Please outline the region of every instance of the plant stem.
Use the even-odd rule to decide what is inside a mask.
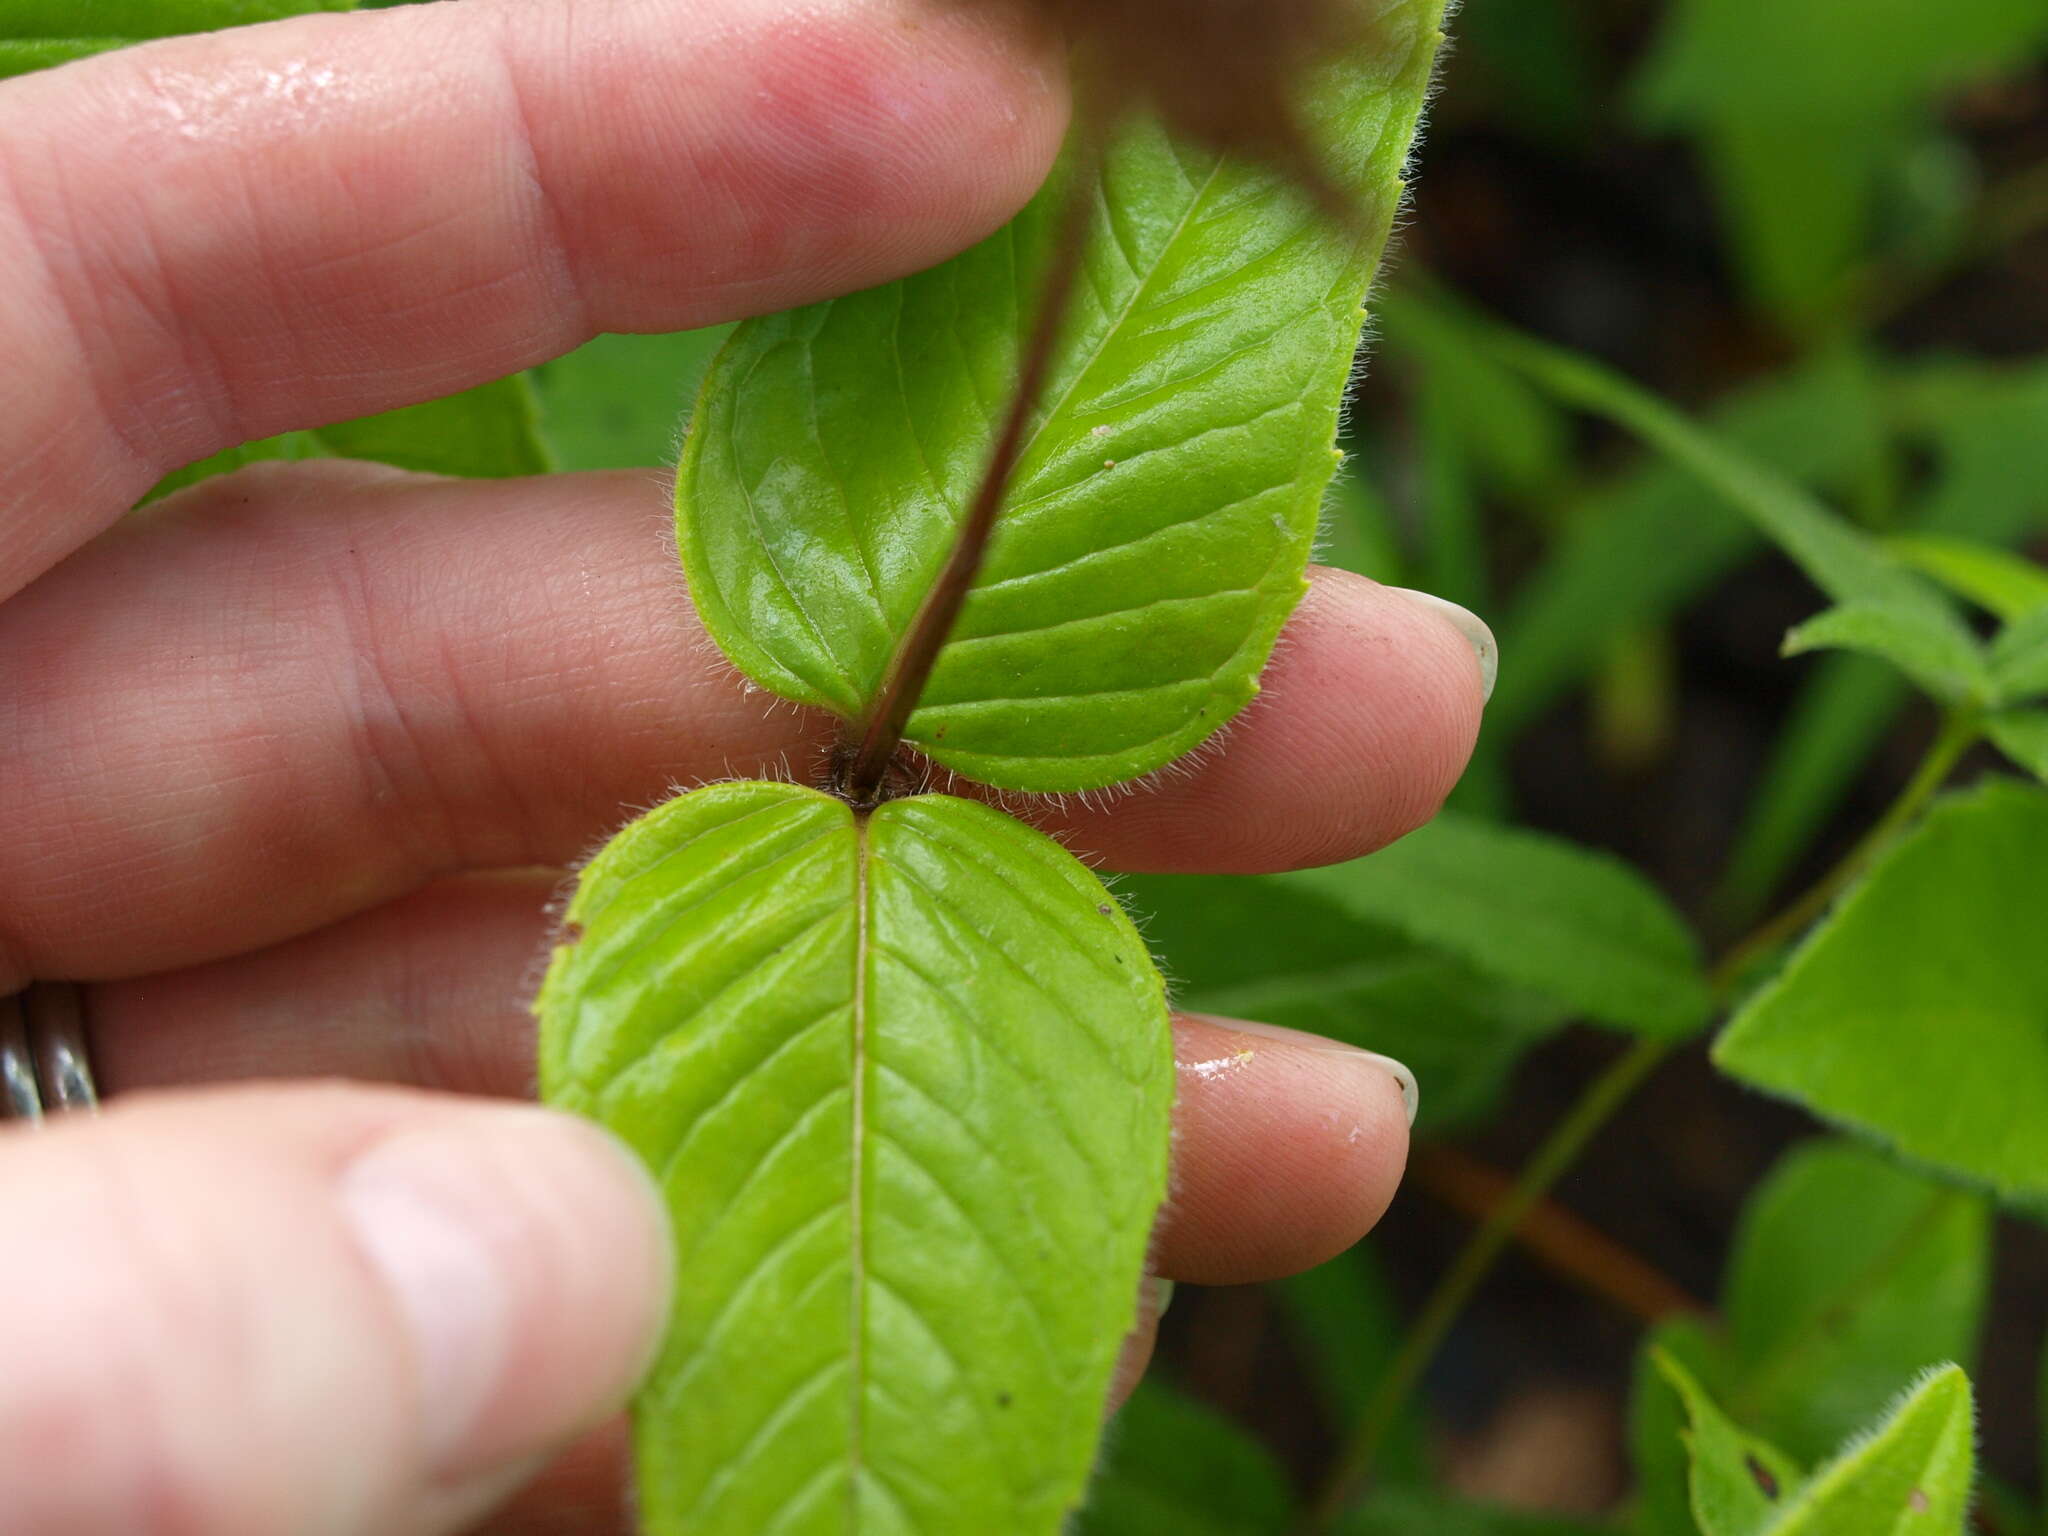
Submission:
[[[1678,1042],[1641,1038],[1590,1083],[1440,1279],[1373,1392],[1301,1529],[1306,1533],[1328,1533],[1364,1484],[1387,1433],[1463,1310],[1531,1212],[1605,1124]],[[1781,946],[1815,919],[1925,808],[1979,734],[1980,722],[1972,710],[1950,711],[1917,769],[1880,820],[1822,880],[1729,951],[1710,974],[1715,999],[1725,1005],[1754,962]]]
[[[1805,892],[1730,949],[1712,971],[1710,982],[1716,995],[1725,1003],[1754,965],[1795,938],[1823,914],[1832,903],[1917,816],[1945,782],[1963,753],[1978,739],[1980,725],[1974,711],[1957,710],[1946,713],[1934,740],[1910,779],[1883,816],[1830,871]]]
[[[1706,1315],[1712,1309],[1648,1262],[1549,1197],[1533,1202],[1514,1235],[1532,1256],[1641,1323],[1654,1325],[1676,1314]],[[1515,1190],[1514,1179],[1447,1143],[1423,1146],[1411,1162],[1411,1178],[1439,1200],[1477,1222],[1486,1221]]]
[[[1032,414],[1039,404],[1082,263],[1102,160],[1101,135],[1088,136],[1071,173],[1034,322],[1020,359],[1019,376],[986,469],[945,562],[892,657],[883,684],[837,777],[840,793],[857,808],[870,808],[882,799],[885,781],[909,720],[980,571],[996,521],[1025,444]]]
[[[1614,1060],[1591,1084],[1518,1175],[1512,1189],[1473,1236],[1436,1287],[1368,1401],[1349,1440],[1315,1500],[1304,1528],[1306,1532],[1328,1532],[1361,1488],[1395,1418],[1465,1306],[1528,1214],[1637,1086],[1671,1051],[1674,1041],[1641,1038]]]

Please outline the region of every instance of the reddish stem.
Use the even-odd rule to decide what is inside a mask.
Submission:
[[[1080,270],[1102,160],[1101,141],[1092,137],[1075,163],[1032,330],[1022,356],[1018,380],[987,467],[945,563],[891,659],[882,688],[835,775],[838,792],[856,808],[870,808],[884,798],[884,786],[908,722],[978,576],[998,516],[1026,442],[1031,416],[1040,402]]]

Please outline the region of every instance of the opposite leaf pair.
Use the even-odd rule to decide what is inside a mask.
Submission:
[[[642,1516],[654,1536],[789,1531],[1053,1533],[1080,1499],[1165,1181],[1173,1069],[1163,985],[1132,925],[1094,876],[1046,837],[977,802],[907,793],[900,780],[876,799],[763,783],[719,785],[672,801],[623,832],[583,874],[539,1001],[543,1095],[611,1125],[654,1167],[678,1229],[679,1283],[667,1343],[637,1407]],[[1358,197],[1340,233],[1286,180],[1129,119],[1103,155],[1075,155],[1014,224],[950,263],[895,285],[741,326],[708,373],[678,473],[678,541],[699,614],[728,657],[760,686],[871,731],[989,466],[1070,208],[1088,213],[1074,295],[1023,428],[1000,524],[900,735],[934,763],[986,784],[1022,791],[1090,790],[1148,774],[1197,746],[1246,704],[1280,627],[1300,597],[1369,284],[1391,221],[1438,37],[1439,0],[1403,0],[1385,9],[1383,45],[1328,73],[1308,114],[1327,170]]]

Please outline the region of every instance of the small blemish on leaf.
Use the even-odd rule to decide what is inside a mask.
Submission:
[[[1012,1405],[1012,1395],[1008,1392],[999,1392],[996,1397],[996,1403],[999,1408],[1006,1409]]]
[[[1779,1496],[1779,1485],[1775,1476],[1752,1455],[1745,1455],[1745,1465],[1753,1480],[1768,1499],[1776,1500]]]
[[[581,924],[576,922],[568,922],[563,929],[563,942],[572,945],[578,943],[583,939],[585,930]]]
[[[1910,1493],[1907,1501],[1909,1510],[1916,1514],[1923,1514],[1928,1512],[1931,1506],[1928,1497],[1922,1489],[1914,1488]]]
[[[1108,917],[1113,915],[1113,910],[1111,906],[1106,904],[1100,904],[1097,909],[1100,915]]]
[[[1097,425],[1092,430],[1092,435],[1099,438],[1109,436],[1112,429],[1106,425]]]
[[[1114,469],[1117,465],[1118,461],[1111,459],[1104,460],[1104,469]]]

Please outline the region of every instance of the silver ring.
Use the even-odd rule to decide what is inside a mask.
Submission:
[[[43,981],[16,995],[0,999],[0,1118],[40,1122],[48,1112],[95,1112],[100,1101],[90,1060],[81,991],[74,983]]]

